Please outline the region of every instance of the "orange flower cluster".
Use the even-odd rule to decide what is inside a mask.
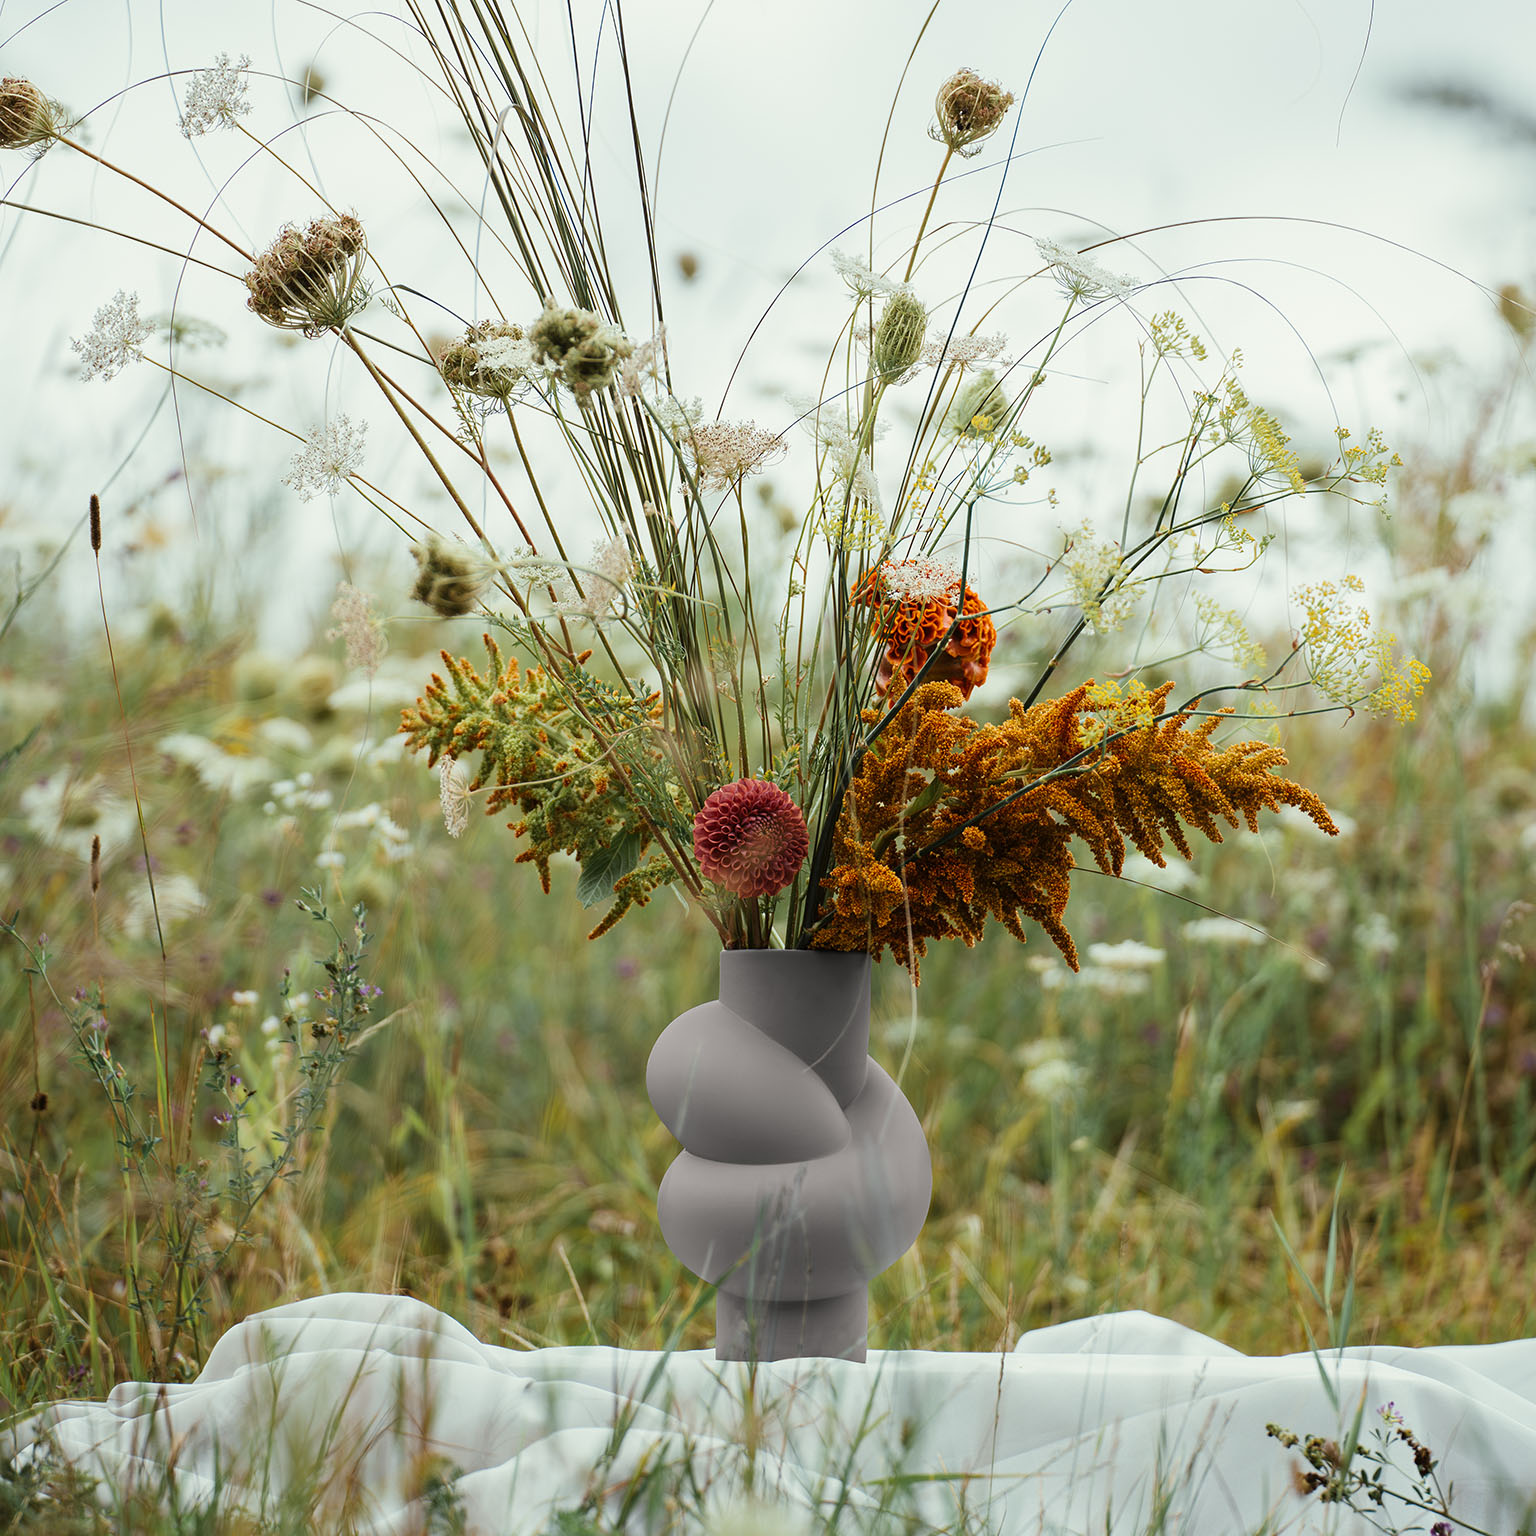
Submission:
[[[909,685],[956,617],[955,601],[960,583],[957,577],[948,594],[924,599],[888,595],[885,565],[869,571],[854,588],[850,600],[877,608],[875,631],[886,647],[876,680],[876,697],[884,699]],[[924,681],[948,681],[959,687],[963,700],[986,679],[989,660],[997,640],[997,631],[983,603],[972,587],[966,586],[960,613],[978,617],[964,620],[956,629]]]
[[[1330,836],[1339,831],[1316,794],[1270,771],[1288,761],[1279,747],[1249,740],[1214,749],[1209,740],[1228,708],[1188,730],[1193,704],[1168,719],[1115,738],[1059,778],[1000,803],[1079,754],[1084,713],[1094,712],[1090,682],[1057,699],[1026,708],[1012,699],[1009,719],[994,726],[951,713],[963,700],[954,683],[924,683],[886,726],[864,757],[846,798],[835,834],[832,870],[822,883],[832,912],[811,938],[815,948],[883,954],[887,945],[916,981],[927,940],[959,937],[970,947],[980,940],[988,915],[1024,942],[1024,916],[1048,933],[1074,971],[1079,968],[1075,946],[1063,923],[1074,862],[1068,845],[1075,835],[1085,840],[1104,874],[1121,874],[1126,840],[1161,867],[1164,834],[1186,859],[1193,859],[1184,824],[1221,843],[1218,816],[1237,828],[1239,811],[1256,833],[1258,809],[1297,806]],[[1001,807],[939,849],[918,857],[918,850],[992,807]],[[1152,716],[1160,712],[1174,685],[1170,680],[1146,696]],[[862,718],[874,726],[881,712],[870,710]]]

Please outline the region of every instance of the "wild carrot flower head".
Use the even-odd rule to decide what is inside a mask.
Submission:
[[[1038,238],[1035,243],[1040,254],[1051,266],[1063,291],[1070,296],[1082,298],[1103,296],[1123,298],[1134,292],[1140,284],[1132,277],[1112,273],[1087,255],[1069,250],[1055,242]]]
[[[468,774],[454,758],[443,756],[440,765],[440,802],[446,828],[451,837],[458,838],[467,827],[471,802]]]
[[[946,80],[940,87],[935,100],[936,123],[929,128],[929,135],[965,158],[980,153],[981,143],[1000,126],[1015,97],[995,82],[988,82],[968,68],[962,68]]]
[[[369,291],[361,276],[368,251],[361,221],[351,214],[312,221],[304,231],[287,225],[243,280],[249,290],[248,307],[269,324],[315,337],[334,327],[341,328],[368,303]]]
[[[496,569],[496,565],[460,541],[445,541],[434,533],[429,534],[423,545],[413,547],[412,554],[418,565],[418,577],[411,593],[412,598],[428,606],[441,617],[459,617],[471,612]]]
[[[71,347],[82,357],[81,378],[87,380],[97,375],[109,380],[122,369],[142,357],[141,345],[153,332],[153,325],[138,314],[138,295],[119,290],[110,302],[95,311],[92,329],[85,337],[71,340]]]
[[[906,689],[959,615],[962,620],[944,644],[944,651],[925,675],[925,680],[954,682],[965,699],[986,679],[990,657],[997,640],[997,631],[979,596],[967,585],[960,605],[960,574],[936,561],[887,562],[867,573],[852,593],[853,601],[876,607],[875,631],[885,647],[874,686],[878,699]]]
[[[761,468],[787,450],[780,436],[749,422],[711,422],[686,425],[682,441],[694,459],[697,474],[703,490],[724,490],[737,483],[744,475]]]
[[[914,368],[921,361],[927,321],[926,308],[909,290],[900,290],[889,298],[876,328],[871,346],[871,360],[874,371],[881,378],[895,380]]]
[[[792,883],[809,849],[808,833],[801,811],[784,791],[767,780],[745,778],[719,788],[708,797],[694,820],[694,846],[703,876],[739,897],[748,898],[774,894]]]
[[[36,159],[70,126],[67,112],[60,103],[47,97],[28,80],[16,77],[0,78],[0,148],[29,150]]]
[[[339,623],[326,631],[326,639],[345,639],[347,665],[362,670],[370,677],[375,674],[388,648],[387,630],[384,621],[373,613],[371,599],[367,593],[348,582],[339,583],[337,596],[330,612]]]
[[[528,382],[528,374],[534,363],[533,351],[522,326],[502,321],[487,320],[469,328],[462,339],[449,346],[440,359],[440,370],[446,382],[483,398],[505,400]]]
[[[316,425],[311,431],[304,447],[292,460],[289,474],[282,479],[299,494],[301,500],[308,501],[323,492],[335,493],[341,490],[350,476],[358,472],[362,465],[366,423],[353,424],[347,413],[338,413],[328,422]]]
[[[219,53],[214,66],[195,73],[184,100],[181,132],[188,140],[221,126],[234,127],[238,116],[247,114],[253,109],[247,95],[246,71],[251,63],[249,55],[242,55],[238,63],[232,65],[228,53]]]
[[[635,347],[617,326],[604,321],[600,315],[585,309],[547,307],[527,333],[535,361],[549,364],[580,399],[615,382],[625,361],[630,357]]]

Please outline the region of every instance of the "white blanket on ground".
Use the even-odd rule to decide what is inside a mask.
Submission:
[[[865,1364],[815,1358],[762,1364],[751,1389],[745,1362],[716,1362],[713,1350],[661,1354],[590,1346],[519,1351],[483,1344],[452,1319],[411,1298],[340,1293],[273,1308],[228,1330],[195,1382],[167,1387],[121,1384],[104,1403],[60,1402],[0,1434],[0,1455],[35,1456],[49,1437],[67,1460],[119,1490],[135,1479],[157,1487],[169,1462],[183,1509],[248,1471],[247,1507],[274,1509],[313,1462],[338,1498],[345,1490],[359,1531],[375,1536],[425,1529],[424,1474],[438,1467],[471,1532],[537,1536],[581,1500],[629,1399],[634,1418],[602,1481],[608,1519],[617,1518],[626,1483],[643,1467],[691,1458],[708,1513],[736,1502],[745,1478],[743,1402],[754,1399],[762,1425],[753,1486],[757,1498],[798,1511],[804,1530],[820,1529],[808,1512],[844,1503],[839,1529],[862,1531],[884,1492],[889,1510],[918,1514],[925,1528],[962,1530],[961,1499],[975,1532],[1142,1532],[1166,1504],[1166,1530],[1190,1536],[1236,1536],[1261,1529],[1350,1533],[1428,1527],[1435,1518],[1388,1496],[1372,1520],[1291,1487],[1302,1453],[1266,1436],[1266,1422],[1343,1442],[1364,1391],[1361,1447],[1381,1451],[1379,1408],[1389,1403],[1435,1456],[1458,1536],[1464,1523],[1501,1536],[1536,1527],[1536,1339],[1478,1346],[1345,1348],[1275,1357],[1250,1357],[1170,1321],[1132,1310],[1047,1327],[1023,1336],[1010,1354],[869,1350]],[[1412,1450],[1394,1436],[1383,1488],[1414,1497]],[[876,1483],[898,1465],[905,1474],[950,1474],[910,1485],[910,1501]],[[665,1528],[662,1510],[652,1523],[632,1512],[626,1533]]]

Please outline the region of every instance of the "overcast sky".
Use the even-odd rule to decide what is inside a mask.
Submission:
[[[793,418],[783,396],[816,389],[843,295],[824,252],[777,301],[783,282],[822,245],[865,251],[873,169],[894,100],[879,201],[902,200],[875,222],[876,265],[894,259],[912,233],[941,151],[925,136],[936,82],[963,64],[999,79],[1020,98],[1004,130],[939,198],[935,230],[999,213],[983,273],[1011,277],[1039,268],[1033,236],[1074,244],[1197,219],[1099,252],[1105,265],[1145,280],[1183,274],[1137,303],[1143,314],[1178,306],[1221,351],[1243,347],[1247,388],[1295,424],[1299,443],[1322,443],[1335,418],[1403,440],[1454,433],[1464,386],[1409,364],[1450,348],[1488,371],[1508,364],[1508,340],[1483,289],[1517,281],[1536,291],[1536,8],[1513,0],[1290,0],[1078,0],[1074,3],[936,6],[899,0],[650,0],[623,12],[649,175],[667,121],[656,194],[671,355],[680,390],[717,407],[752,327],[768,312],[723,407],[780,428]],[[286,348],[243,308],[244,288],[141,246],[0,208],[0,289],[7,325],[1,534],[35,561],[37,539],[70,522],[115,474],[108,502],[185,550],[193,534],[184,487],[164,483],[180,462],[171,403],[145,431],[165,378],[146,365],[82,384],[68,343],[118,288],[137,290],[146,312],[177,308],[223,327],[226,346],[185,357],[185,366],[297,430],[341,409],[370,422],[368,471],[410,503],[432,495],[429,478],[354,360],[326,340]],[[379,121],[382,134],[430,182],[406,137],[439,162],[473,202],[482,191],[462,129],[393,49],[426,63],[396,1],[343,11],[283,0],[67,0],[53,7],[0,3],[0,59],[78,112],[117,97],[89,117],[91,147],[200,210],[251,250],[267,245],[280,224],[324,211],[312,192],[234,133],[183,140],[166,71],[202,68],[221,50],[253,60],[251,131],[269,137],[296,120],[292,94],[274,77],[316,67],[330,95]],[[269,582],[274,597],[265,641],[280,650],[326,605],[337,547],[375,550],[403,578],[411,569],[401,537],[355,497],[302,504],[280,483],[294,444],[181,390],[182,425],[196,454],[233,472],[198,499],[197,547]],[[319,104],[278,150],[340,206],[357,208],[390,274],[467,318],[495,311],[398,162],[356,122]],[[1124,499],[1127,415],[1113,379],[1135,363],[1135,324],[1125,315],[1085,331],[1054,387],[1048,418],[1065,525]],[[10,199],[126,228],[186,251],[192,227],[170,208],[80,157],[56,148],[33,168],[9,154]],[[594,158],[615,267],[639,253],[612,30],[597,59]],[[563,3],[521,7],[550,81],[567,92],[572,60]],[[930,303],[952,299],[976,255],[976,238],[962,235],[918,284]],[[1050,329],[1039,282],[997,323],[1016,341]],[[485,264],[509,319],[537,312],[490,253]],[[583,88],[590,86],[599,6],[581,3]],[[1285,576],[1339,573],[1336,554],[1310,565],[1298,546]],[[204,234],[193,252],[238,273],[240,261]],[[793,457],[778,475],[783,499],[802,505]],[[71,550],[62,573],[89,577],[89,550]],[[699,275],[685,283],[675,258],[694,254]],[[476,220],[461,213],[454,228],[472,246]],[[1048,547],[1045,522],[1015,543]]]

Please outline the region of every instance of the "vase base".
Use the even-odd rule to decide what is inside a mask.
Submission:
[[[866,1361],[868,1322],[868,1286],[862,1286],[848,1294],[824,1299],[775,1303],[717,1292],[716,1358],[720,1360],[775,1360],[809,1357],[843,1358],[860,1364]]]

